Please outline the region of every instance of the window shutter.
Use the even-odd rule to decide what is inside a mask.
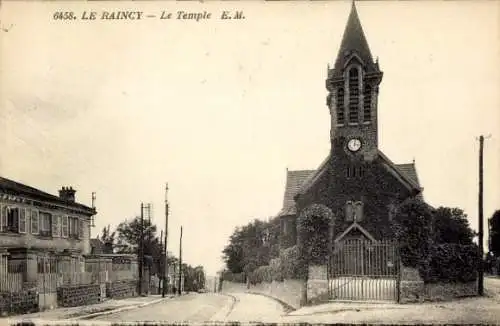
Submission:
[[[79,239],[83,239],[84,235],[83,233],[84,229],[84,224],[83,220],[79,220],[78,227],[78,235]]]
[[[0,216],[1,214],[0,223],[0,231],[2,232],[6,231],[7,227],[7,207],[5,206],[1,206]]]
[[[59,215],[52,215],[52,236],[55,237],[59,237]]]
[[[346,203],[345,211],[345,215],[346,221],[353,221],[353,208],[352,201],[351,203],[350,201]]]
[[[68,236],[68,216],[62,216],[62,237],[67,238]]]
[[[39,234],[39,217],[38,210],[34,209],[32,209],[31,212],[31,233],[37,235],[35,234]]]
[[[356,202],[355,207],[356,221],[361,221],[363,218],[363,203],[361,202]]]
[[[19,211],[19,229],[19,233],[26,233],[27,228],[26,213],[26,208],[20,208]]]

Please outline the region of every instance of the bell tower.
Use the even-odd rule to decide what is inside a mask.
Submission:
[[[376,156],[378,145],[378,132],[377,103],[379,86],[383,75],[379,68],[378,59],[374,62],[359,19],[355,4],[353,0],[350,12],[336,60],[333,68],[328,67],[328,76],[326,80],[326,87],[328,91],[327,104],[329,108],[331,117],[331,140],[332,146],[342,146],[349,153],[362,156],[368,160]]]

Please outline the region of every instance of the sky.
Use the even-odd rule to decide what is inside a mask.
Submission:
[[[191,265],[203,265],[210,275],[222,268],[221,252],[236,226],[277,215],[282,206],[286,169],[316,169],[329,152],[330,119],[326,101],[325,78],[328,64],[334,63],[350,7],[350,1],[278,2],[243,1],[237,2],[70,2],[54,3],[3,1],[1,8],[0,57],[0,175],[55,194],[62,185],[75,187],[77,201],[90,206],[92,192],[97,192],[95,236],[104,226],[117,224],[140,214],[140,202],[153,203],[153,221],[162,229],[165,222],[165,182],[169,182],[169,250],[178,253],[180,229],[183,225],[183,260]],[[384,74],[379,97],[379,148],[396,163],[415,162],[426,200],[432,205],[464,208],[474,229],[478,222],[478,136],[492,134],[485,142],[484,218],[489,218],[500,205],[500,68],[500,1],[360,1],[357,8],[372,54],[377,57]],[[243,10],[246,19],[193,21],[151,19],[136,21],[53,21],[53,12],[64,9],[80,15],[85,10],[140,10],[160,16],[162,10],[208,11],[217,18],[222,10]]]

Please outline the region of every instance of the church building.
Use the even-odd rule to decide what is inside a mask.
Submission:
[[[391,238],[390,222],[395,207],[402,202],[415,197],[422,198],[422,189],[416,171],[415,163],[403,164],[395,164],[379,149],[378,134],[378,96],[383,74],[379,67],[378,60],[374,61],[362,28],[354,2],[353,2],[334,66],[328,69],[326,87],[328,91],[327,102],[331,119],[331,130],[330,134],[331,148],[329,155],[316,170],[287,171],[287,176],[283,207],[279,214],[281,222],[281,249],[295,245],[297,240],[297,219],[303,210],[311,205],[318,204],[328,207],[331,211],[335,220],[332,237],[334,242],[351,238],[362,238],[374,241]]]

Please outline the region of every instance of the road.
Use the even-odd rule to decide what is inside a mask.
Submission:
[[[347,321],[355,323],[472,323],[484,324],[497,323],[500,315],[500,279],[485,278],[485,287],[488,293],[488,297],[467,298],[445,302],[424,303],[399,305],[394,303],[379,304],[345,303],[333,302],[317,306],[305,307],[287,314],[282,306],[276,301],[264,296],[245,293],[236,293],[216,294],[212,293],[200,294],[191,294],[166,300],[166,301],[141,308],[99,317],[93,320],[114,322],[123,321],[132,322],[136,321],[187,322],[206,322],[210,321],[225,322],[236,321],[240,322],[287,323],[313,322],[340,323]]]
[[[221,294],[206,293],[204,294],[189,294],[145,307],[102,316],[91,320],[115,322],[122,321],[133,322],[137,321],[164,322],[198,322],[235,320],[242,321],[261,321],[272,320],[277,321],[284,312],[283,308],[280,304],[273,300],[265,297],[256,295],[240,294],[225,295]]]

